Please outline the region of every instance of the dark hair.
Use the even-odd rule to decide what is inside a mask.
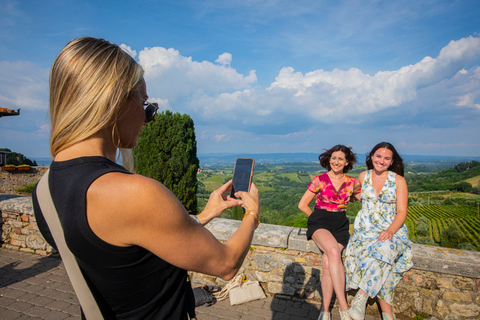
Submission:
[[[344,145],[335,145],[335,146],[326,151],[319,155],[318,159],[320,160],[320,165],[328,170],[331,170],[330,161],[331,156],[333,152],[342,151],[345,155],[347,162],[348,160],[348,165],[346,165],[343,169],[343,173],[346,173],[353,168],[353,166],[357,161],[356,155],[353,152],[351,147],[347,147]]]
[[[368,169],[373,169],[373,166],[372,157],[378,149],[383,148],[385,148],[393,152],[393,162],[388,169],[389,170],[394,172],[403,177],[404,175],[404,165],[403,160],[396,150],[394,146],[390,143],[386,142],[381,142],[376,145],[370,152],[370,153],[366,155],[366,164]]]

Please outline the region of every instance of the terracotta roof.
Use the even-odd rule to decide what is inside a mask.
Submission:
[[[19,109],[16,111],[12,109],[4,108],[0,107],[0,117],[5,116],[15,116],[20,114],[20,109]]]

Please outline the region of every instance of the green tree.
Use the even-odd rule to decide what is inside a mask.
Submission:
[[[196,154],[196,140],[193,120],[189,115],[177,113],[173,113],[167,110],[167,111],[157,114],[154,121],[145,126],[140,135],[137,146],[134,150],[135,169],[137,173],[147,176],[160,182],[170,189],[185,207],[187,211],[193,214],[197,213],[196,193],[197,189],[197,179],[196,177],[199,166],[199,161]]]
[[[454,204],[450,197],[446,197],[448,198],[445,198],[444,203],[444,205],[452,205]]]
[[[27,157],[20,153],[12,152],[10,149],[6,148],[0,148],[0,151],[7,151],[12,153],[7,154],[6,161],[7,159],[7,164],[12,164],[17,166],[20,165],[24,165],[37,166],[37,165],[36,161],[33,161],[27,158]]]
[[[459,245],[462,239],[462,236],[457,225],[455,224],[450,224],[447,228],[442,231],[441,238],[441,245],[442,247],[455,248]]]
[[[429,229],[428,220],[426,217],[422,216],[417,220],[416,233],[417,235],[423,237],[425,237],[429,235]]]
[[[456,190],[462,192],[467,192],[467,193],[471,191],[472,187],[473,186],[469,183],[464,181],[460,182],[456,185]]]

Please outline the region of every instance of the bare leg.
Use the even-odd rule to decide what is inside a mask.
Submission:
[[[348,306],[345,295],[345,272],[340,253],[343,248],[343,246],[337,243],[336,240],[330,232],[324,229],[318,229],[312,236],[312,238],[316,244],[324,253],[324,257],[327,256],[328,271],[331,279],[330,283],[338,298],[340,306],[340,310],[347,310]],[[323,287],[324,285],[322,280],[322,294],[324,290]],[[329,299],[331,300],[332,295],[331,293]],[[325,275],[325,269],[323,271]],[[325,289],[332,290],[327,288]]]
[[[391,305],[380,299],[378,299],[379,305],[380,303],[381,312],[383,312],[388,313],[391,317],[393,320],[394,318],[392,307]]]
[[[323,305],[324,309],[324,311],[329,311],[329,305],[330,305],[334,290],[330,273],[329,269],[328,256],[324,253],[322,260],[322,271],[323,269],[321,284]]]

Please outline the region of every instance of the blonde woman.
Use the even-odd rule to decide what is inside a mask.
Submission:
[[[192,303],[186,270],[209,274],[229,280],[236,274],[248,251],[254,231],[259,221],[259,206],[258,191],[253,184],[250,192],[237,192],[238,200],[225,196],[232,186],[230,181],[212,193],[204,211],[197,216],[197,221],[191,218],[181,204],[170,191],[158,182],[130,172],[115,162],[118,149],[123,149],[125,156],[135,146],[143,125],[152,118],[152,105],[148,102],[147,89],[142,68],[118,46],[102,39],[85,37],[70,41],[53,62],[50,77],[51,152],[54,159],[50,167],[49,186],[64,232],[67,244],[74,255],[105,318],[112,319],[187,319],[187,306]],[[202,226],[228,208],[242,205],[247,211],[244,219],[237,230],[224,245]],[[36,190],[33,195],[35,213],[40,230],[50,244],[55,245],[38,204]],[[129,163],[127,158],[122,163]]]

